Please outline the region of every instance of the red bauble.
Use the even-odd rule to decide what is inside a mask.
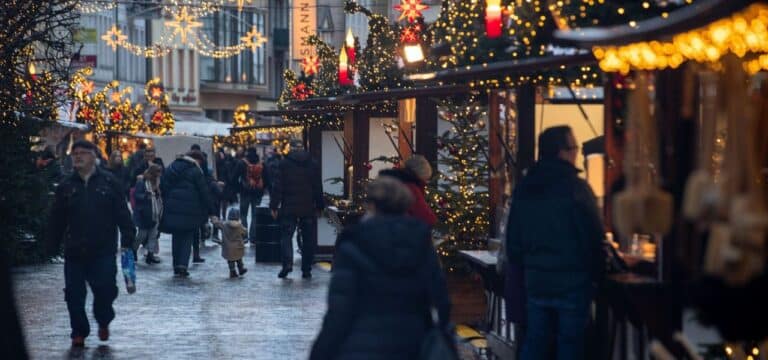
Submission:
[[[119,111],[115,110],[110,113],[110,120],[111,118],[112,122],[117,123],[121,121],[122,119],[122,115]]]
[[[163,122],[163,112],[159,111],[156,111],[153,115],[151,120],[153,123],[160,124]]]
[[[372,164],[368,162],[366,162],[365,161],[364,166],[367,170],[371,170],[372,168]]]

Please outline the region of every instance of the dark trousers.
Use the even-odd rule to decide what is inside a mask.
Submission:
[[[541,298],[529,295],[527,301],[527,331],[525,335],[521,359],[528,360],[548,359],[552,358],[552,350],[556,349],[556,360],[580,360],[585,358],[586,333],[590,315],[590,304],[591,300],[587,290],[578,290],[561,296]]]
[[[314,261],[314,255],[317,247],[316,224],[317,219],[313,216],[305,217],[300,217],[285,215],[280,217],[281,233],[281,245],[282,263],[284,268],[291,269],[293,264],[293,235],[298,226],[301,233],[302,241],[301,249],[302,259],[302,272],[310,272]]]
[[[256,208],[261,204],[263,193],[252,193],[244,192],[240,194],[240,211],[241,221],[243,225],[249,231],[248,238],[249,241],[253,241],[255,234],[253,230],[249,225],[248,218],[249,210],[252,210],[251,224],[252,226],[254,222],[254,218],[256,214]]]
[[[93,314],[100,327],[107,327],[116,316],[112,305],[118,294],[116,282],[117,267],[114,254],[85,260],[65,260],[64,268],[65,276],[65,298],[70,318],[70,322],[72,330],[71,337],[81,336],[86,337],[90,334],[90,327],[85,308],[86,292],[86,283],[90,286],[93,297]]]
[[[196,232],[199,233],[199,229],[185,231],[172,233],[172,254],[174,270],[181,269],[188,269],[191,252],[193,240]]]
[[[241,271],[244,267],[244,265],[241,258],[240,260],[232,261],[228,261],[229,270],[231,271],[235,271],[236,266],[239,271]]]
[[[203,229],[202,230],[202,227],[193,232],[192,245],[192,250],[193,258],[197,259],[198,258],[200,257],[200,247]]]

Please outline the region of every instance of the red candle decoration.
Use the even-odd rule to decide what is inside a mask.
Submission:
[[[352,84],[352,82],[349,77],[349,68],[347,52],[345,48],[342,48],[340,53],[339,60],[338,81],[341,86],[348,86]]]
[[[502,33],[502,9],[500,5],[500,0],[486,0],[485,20],[486,30],[486,34],[488,38],[492,39],[500,37]]]
[[[347,52],[348,62],[351,67],[355,64],[356,58],[355,40],[350,28],[347,32],[345,40],[345,45]]]

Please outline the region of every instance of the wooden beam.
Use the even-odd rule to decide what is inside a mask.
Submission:
[[[523,175],[535,162],[535,153],[536,137],[535,130],[536,90],[534,85],[523,85],[517,88],[517,110],[518,114],[517,135],[518,146],[517,157],[517,179],[521,179]]]
[[[436,170],[437,168],[437,137],[438,111],[436,102],[426,97],[416,97],[416,122],[415,141],[416,153],[423,155]]]
[[[490,232],[491,236],[496,236],[497,222],[496,216],[498,207],[503,206],[503,181],[504,162],[501,141],[501,129],[499,109],[500,101],[498,93],[495,91],[488,92],[488,117],[489,165],[489,195],[491,223]]]
[[[359,196],[363,193],[362,182],[369,177],[369,170],[365,167],[365,163],[369,160],[369,147],[370,115],[367,111],[353,110],[344,114],[344,138],[346,143],[351,149],[351,158],[345,164],[345,197],[352,198]],[[350,173],[350,166],[352,171]]]
[[[398,100],[398,126],[400,130],[398,136],[398,147],[399,153],[402,157],[403,162],[409,158],[412,154],[411,148],[411,144],[413,144],[414,139],[412,127],[416,120],[416,115],[417,107],[415,98],[404,99]]]

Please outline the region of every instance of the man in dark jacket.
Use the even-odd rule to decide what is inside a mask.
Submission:
[[[189,277],[188,269],[193,241],[201,226],[206,222],[208,217],[216,216],[217,212],[212,201],[209,186],[201,166],[204,160],[202,153],[195,151],[191,151],[184,155],[179,157],[165,170],[161,179],[161,192],[163,200],[164,212],[161,220],[160,231],[172,234],[172,251],[174,274],[178,277]]]
[[[117,270],[115,255],[117,251],[117,229],[121,234],[121,248],[130,248],[135,236],[135,231],[128,208],[118,181],[111,175],[95,166],[97,147],[88,141],[81,140],[73,144],[72,151],[73,163],[75,171],[72,175],[64,179],[57,189],[49,220],[48,238],[49,252],[57,252],[63,240],[65,263],[65,298],[70,317],[72,345],[78,347],[84,346],[84,340],[90,333],[89,322],[85,312],[86,282],[90,285],[94,300],[93,304],[95,317],[99,325],[99,337],[103,342],[109,339],[109,325],[115,316],[112,304],[119,293],[115,282]]]
[[[252,242],[254,241],[253,221],[256,214],[256,209],[261,204],[264,193],[263,165],[262,165],[256,149],[251,147],[246,150],[246,154],[244,159],[238,161],[237,168],[235,172],[234,180],[237,185],[238,183],[241,220],[244,227],[249,230],[248,240]],[[261,171],[262,183],[261,188],[249,185],[248,170],[251,166],[257,167],[256,172]],[[248,226],[248,218],[249,210],[252,210],[251,221],[251,227]]]
[[[569,126],[560,126],[547,129],[539,137],[539,160],[517,186],[512,200],[507,232],[507,252],[510,263],[522,264],[524,268],[528,330],[524,342],[521,359],[528,360],[550,358],[551,344],[556,339],[556,348],[559,359],[584,359],[585,335],[589,317],[593,286],[599,279],[604,259],[602,252],[603,229],[595,198],[588,184],[578,177],[578,169],[574,166],[579,147]]]
[[[273,191],[270,195],[270,207],[274,218],[278,218],[278,208],[281,227],[281,238],[282,268],[278,276],[284,278],[292,271],[293,259],[293,236],[298,224],[302,237],[302,276],[306,279],[311,278],[311,269],[314,259],[314,253],[317,245],[316,222],[317,214],[324,209],[324,202],[320,169],[309,153],[305,151],[301,143],[296,143],[293,150],[280,162],[278,173],[273,185]]]

